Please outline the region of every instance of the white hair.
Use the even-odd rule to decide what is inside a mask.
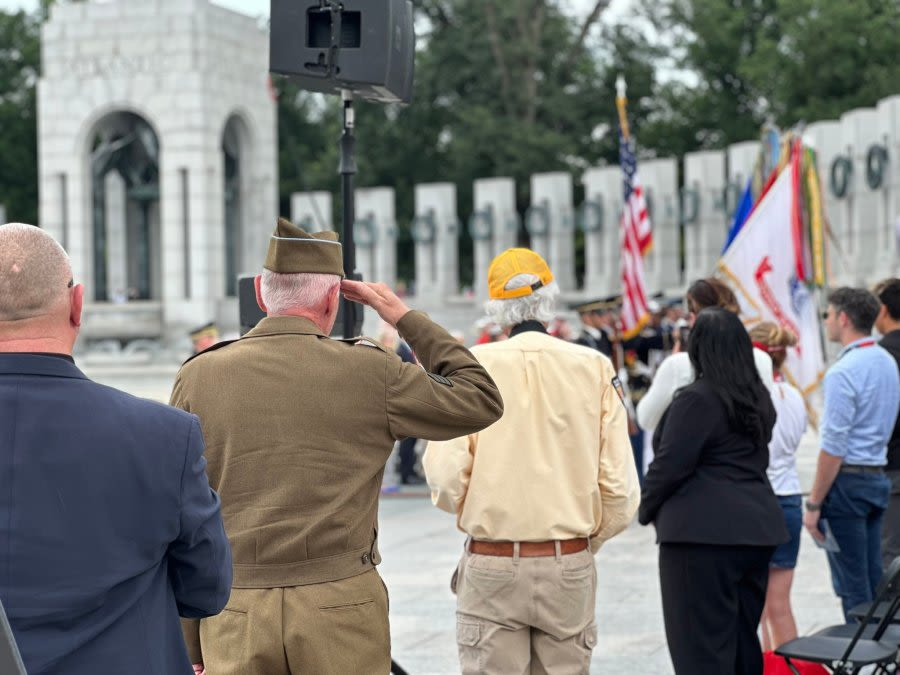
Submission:
[[[551,321],[555,315],[555,304],[560,291],[556,282],[552,282],[521,298],[507,299],[493,299],[486,302],[483,308],[490,319],[500,326],[505,327],[513,326],[529,320],[538,321],[544,323]],[[529,286],[539,281],[539,277],[532,274],[523,273],[514,276],[506,284],[504,288],[508,290]]]
[[[276,273],[264,268],[261,278],[261,296],[269,314],[274,315],[283,314],[295,309],[319,311],[329,299],[340,282],[340,276],[331,274],[309,273],[286,274]]]

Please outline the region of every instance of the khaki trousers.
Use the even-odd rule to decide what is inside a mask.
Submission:
[[[596,643],[594,612],[596,593],[596,570],[592,554],[586,550],[574,554],[527,558],[491,556],[465,553],[460,563],[457,591],[458,597],[457,638],[462,675],[588,675],[592,650]]]
[[[205,667],[208,675],[387,675],[390,670],[390,640],[387,590],[375,569],[360,575],[333,582],[285,588],[261,589],[233,589],[229,603],[219,615],[200,621],[200,637]]]

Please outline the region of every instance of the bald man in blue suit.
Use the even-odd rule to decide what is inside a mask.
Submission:
[[[232,579],[230,550],[223,526],[218,495],[208,486],[200,425],[192,415],[94,383],[77,368],[70,354],[80,327],[84,288],[73,283],[67,254],[49,235],[31,225],[0,225],[0,595],[29,675],[95,675],[99,673],[139,673],[143,675],[188,675],[193,672],[184,646],[178,617],[201,618],[219,613],[228,600]]]

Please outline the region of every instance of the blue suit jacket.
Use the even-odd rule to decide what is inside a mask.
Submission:
[[[94,675],[98,673],[191,674],[178,616],[197,618],[217,614],[228,601],[232,576],[230,549],[221,519],[219,497],[208,485],[201,432],[195,416],[91,382],[73,363],[58,357],[0,353],[0,593],[29,675]]]

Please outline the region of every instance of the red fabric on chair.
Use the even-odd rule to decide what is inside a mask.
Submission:
[[[790,668],[783,657],[777,656],[774,652],[770,651],[763,654],[764,660],[764,675],[794,675]],[[828,675],[828,672],[822,665],[803,661],[792,660],[792,663],[799,672],[803,675]]]

